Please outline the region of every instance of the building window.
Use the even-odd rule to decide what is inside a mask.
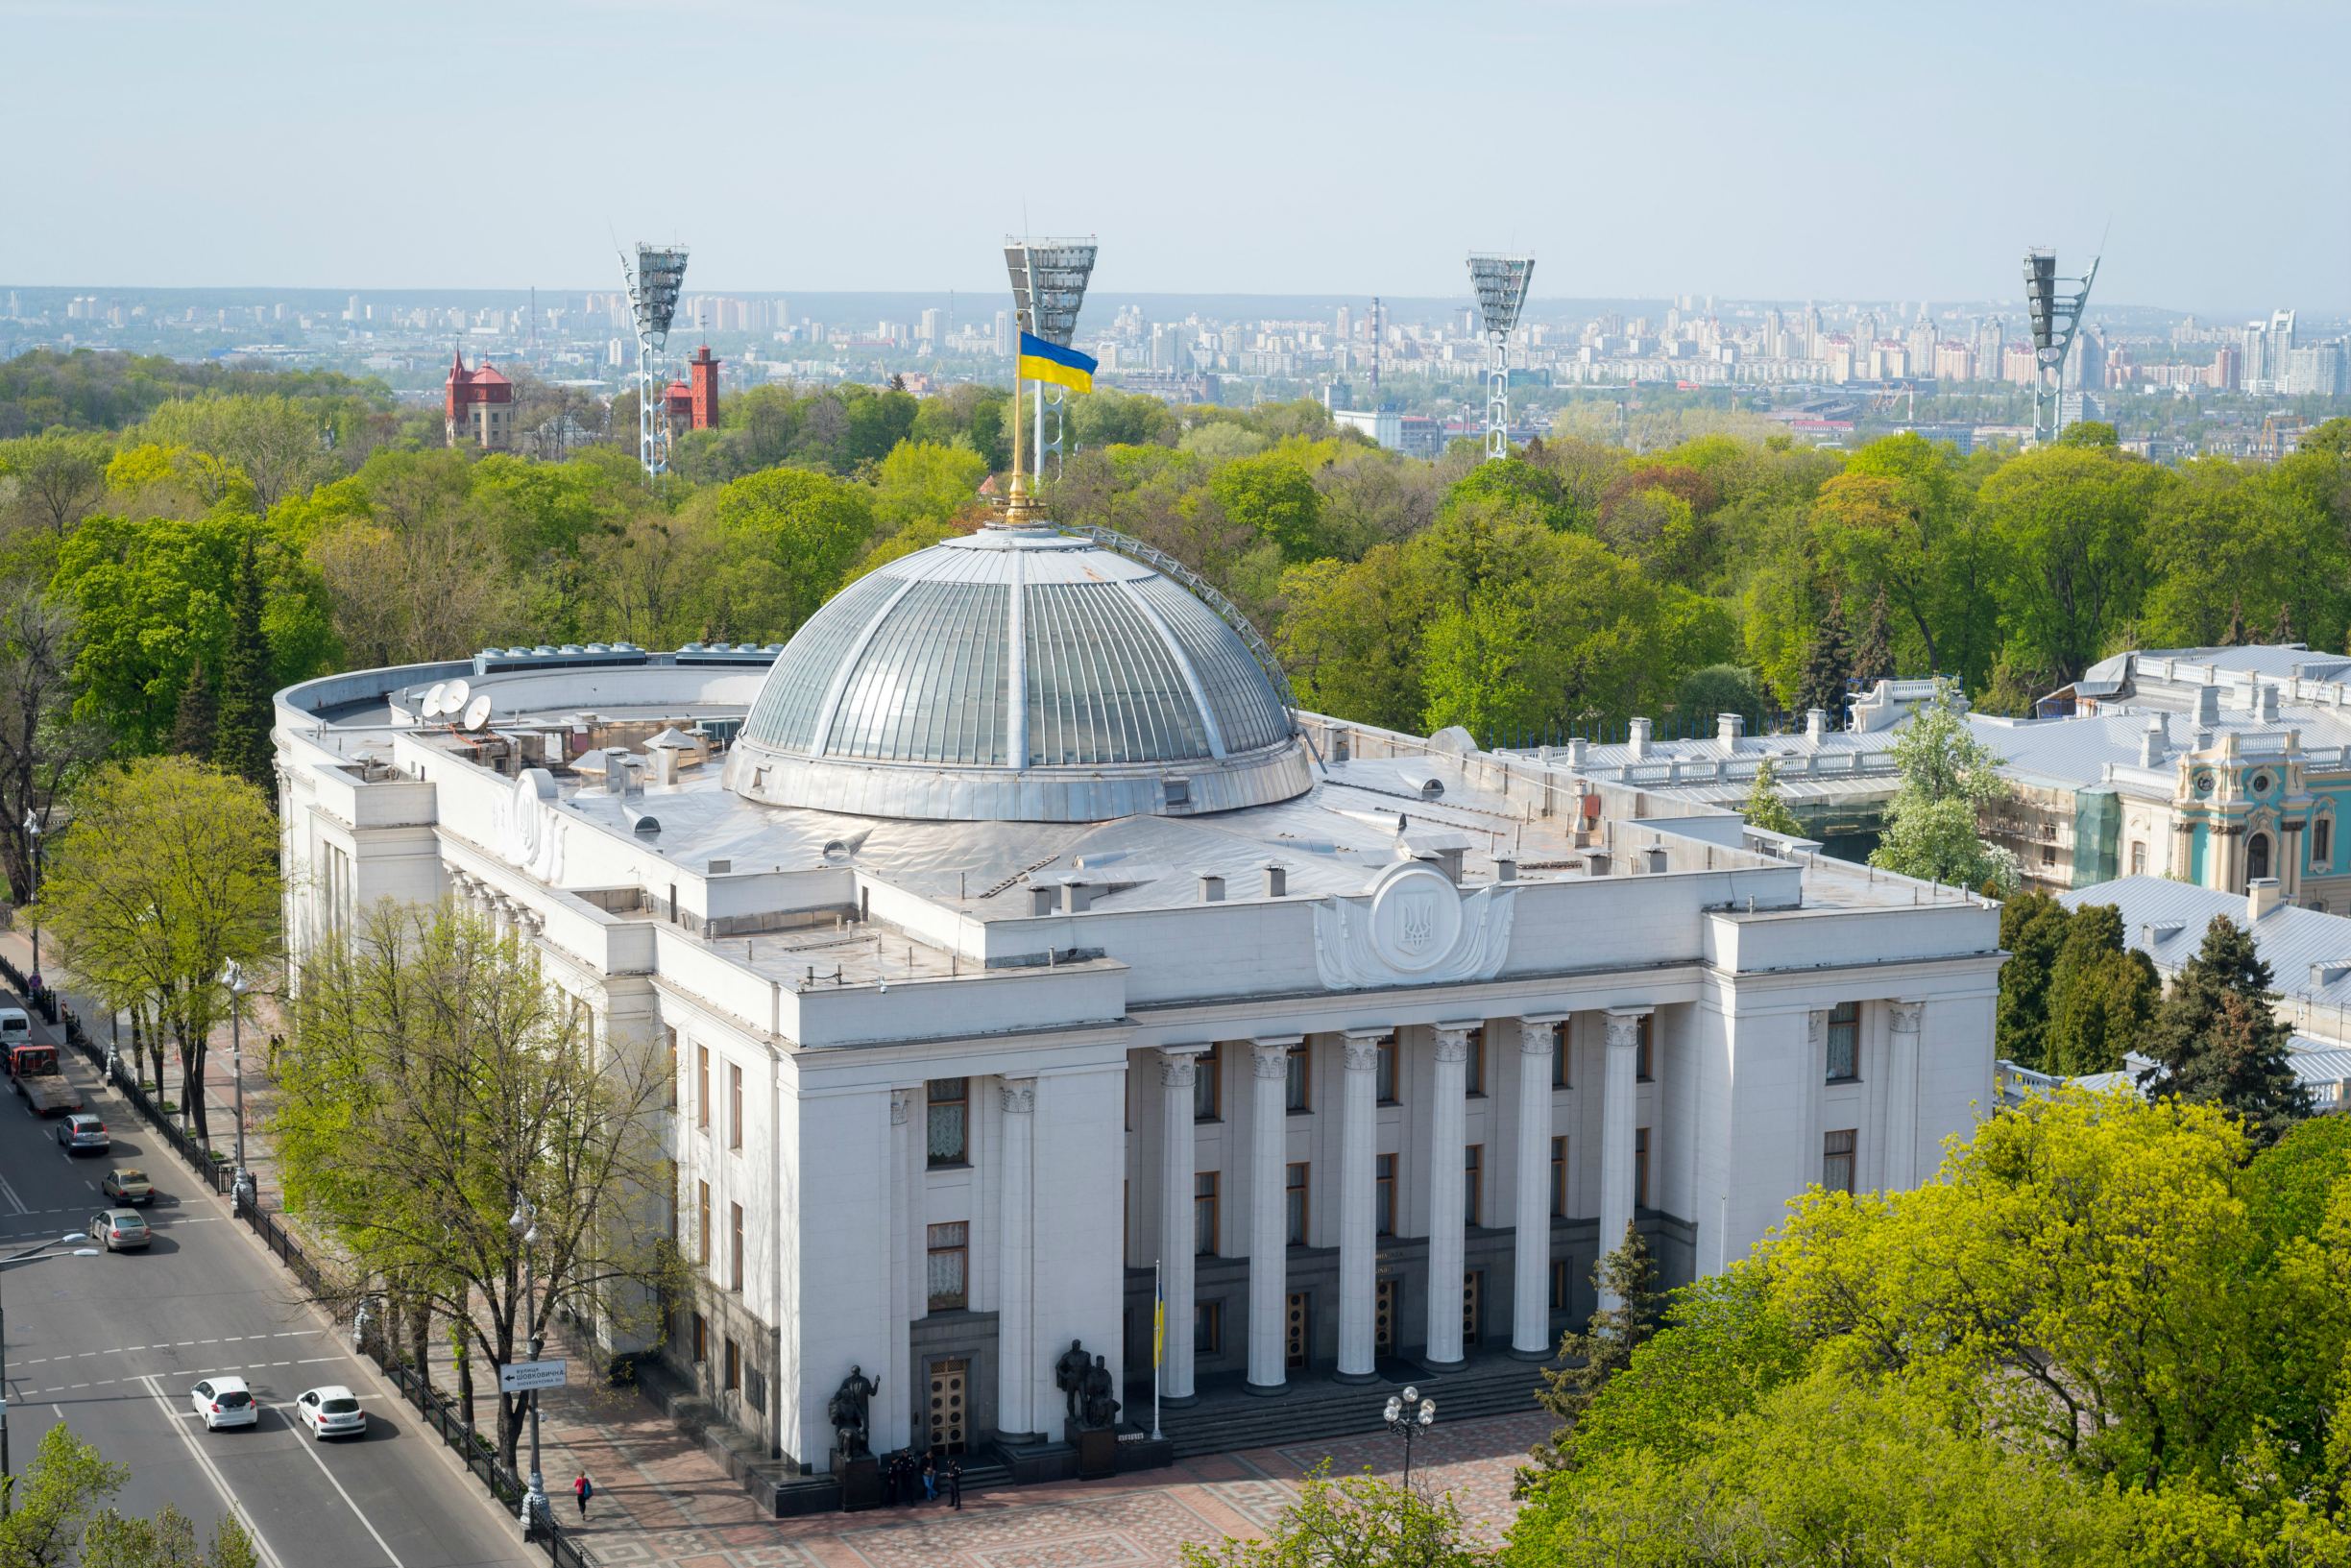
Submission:
[[[731,1336],[723,1339],[723,1390],[735,1391],[739,1389],[741,1365],[739,1344]]]
[[[667,1091],[667,1108],[673,1111],[677,1108],[678,1088],[677,1081],[682,1066],[679,1051],[678,1032],[674,1026],[665,1026],[665,1036],[668,1055],[669,1076]]]
[[[2314,820],[2311,825],[2311,854],[2313,868],[2321,871],[2328,869],[2331,863],[2331,819],[2321,817]]]
[[[927,1302],[929,1311],[962,1310],[967,1303],[968,1224],[964,1222],[930,1224],[927,1228]]]
[[[1655,1013],[1641,1014],[1637,1020],[1636,1082],[1653,1082],[1655,1075],[1654,1034]]]
[[[702,1313],[696,1311],[691,1315],[691,1348],[692,1361],[698,1364],[708,1361],[708,1320]]]
[[[1648,1186],[1649,1163],[1649,1128],[1642,1127],[1636,1130],[1635,1149],[1634,1194],[1636,1209],[1650,1207]]]
[[[1468,1145],[1464,1149],[1464,1220],[1466,1225],[1473,1227],[1482,1225],[1482,1145]]]
[[[1198,1255],[1214,1255],[1217,1249],[1219,1212],[1219,1172],[1201,1171],[1195,1174],[1195,1250]]]
[[[2145,875],[2146,866],[2146,844],[2142,841],[2135,841],[2130,845],[2129,857],[2129,873],[2134,876]]]
[[[1857,1078],[1859,1025],[1859,1003],[1850,1001],[1837,1003],[1831,1011],[1827,1028],[1826,1050],[1826,1080],[1832,1083],[1850,1082]]]
[[[1197,1356],[1214,1356],[1222,1353],[1223,1302],[1207,1301],[1195,1304],[1194,1349]]]
[[[730,1062],[728,1069],[730,1101],[729,1110],[729,1148],[739,1150],[743,1146],[743,1075],[741,1066]]]
[[[697,1080],[695,1096],[696,1125],[707,1131],[711,1123],[710,1070],[710,1052],[707,1046],[698,1046],[696,1049],[696,1061]]]
[[[930,1079],[925,1087],[928,1100],[926,1144],[930,1168],[957,1167],[968,1164],[969,1097],[969,1078]]]
[[[1468,1031],[1466,1046],[1465,1094],[1469,1097],[1481,1098],[1486,1095],[1486,1061],[1485,1031],[1482,1026]]]
[[[1394,1235],[1397,1155],[1389,1153],[1375,1155],[1375,1229],[1378,1236]]]
[[[1398,1047],[1396,1037],[1392,1034],[1379,1040],[1376,1047],[1375,1096],[1379,1104],[1397,1104],[1399,1099]]]
[[[1287,1053],[1285,1068],[1285,1107],[1288,1115],[1307,1114],[1311,1109],[1310,1096],[1311,1057],[1308,1048],[1302,1046],[1293,1049]]]
[[[1298,1246],[1308,1245],[1309,1199],[1309,1167],[1307,1162],[1294,1162],[1286,1165],[1285,1212],[1288,1245]]]
[[[697,1224],[696,1228],[698,1263],[706,1268],[711,1261],[711,1223],[712,1200],[710,1185],[707,1181],[698,1181]]]
[[[1566,1217],[1568,1138],[1563,1135],[1551,1138],[1550,1162],[1551,1166],[1550,1213],[1553,1218],[1563,1218]]]
[[[1215,1122],[1221,1120],[1221,1072],[1222,1045],[1213,1045],[1199,1056],[1194,1086],[1194,1115],[1196,1122]]]
[[[2246,874],[2249,880],[2270,877],[2270,841],[2266,833],[2257,833],[2248,838],[2246,853]]]
[[[740,1203],[730,1203],[731,1237],[730,1245],[730,1275],[731,1289],[739,1293],[744,1290],[744,1214]]]
[[[1567,1310],[1570,1276],[1568,1262],[1563,1258],[1551,1262],[1550,1275],[1549,1306],[1552,1311],[1559,1312]]]
[[[1568,1023],[1563,1021],[1553,1025],[1552,1086],[1554,1090],[1566,1090],[1572,1087],[1570,1079],[1570,1030]]]
[[[2040,855],[2041,865],[2045,868],[2053,868],[2056,862],[2055,850],[2050,846],[2045,845],[2041,848]]]
[[[1824,1138],[1822,1185],[1830,1191],[1850,1194],[1854,1191],[1856,1134],[1854,1129],[1828,1131]]]

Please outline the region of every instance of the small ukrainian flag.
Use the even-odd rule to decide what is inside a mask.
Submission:
[[[1092,374],[1099,363],[1093,358],[1023,331],[1019,341],[1018,374],[1022,378],[1056,384],[1080,393],[1092,391]]]

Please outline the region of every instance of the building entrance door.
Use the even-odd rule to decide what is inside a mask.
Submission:
[[[941,1359],[931,1363],[929,1375],[928,1447],[933,1452],[958,1455],[966,1451],[968,1362],[963,1359]]]
[[[1391,1277],[1378,1279],[1376,1285],[1374,1332],[1374,1347],[1377,1354],[1394,1354],[1396,1337],[1397,1280]]]
[[[1291,1368],[1302,1368],[1307,1364],[1311,1316],[1309,1307],[1309,1294],[1305,1292],[1290,1292],[1287,1297],[1285,1323],[1285,1366]]]

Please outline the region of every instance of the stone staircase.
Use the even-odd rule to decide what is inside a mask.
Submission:
[[[1534,1410],[1536,1391],[1541,1387],[1541,1365],[1502,1356],[1486,1356],[1454,1372],[1433,1373],[1405,1363],[1382,1362],[1379,1380],[1366,1385],[1342,1385],[1313,1374],[1294,1380],[1285,1394],[1255,1396],[1237,1385],[1202,1389],[1200,1404],[1178,1411],[1162,1411],[1161,1424],[1176,1458],[1261,1447],[1292,1447],[1381,1432],[1385,1400],[1409,1384],[1437,1402],[1441,1423]],[[1149,1387],[1144,1386],[1128,1408],[1148,1422]]]

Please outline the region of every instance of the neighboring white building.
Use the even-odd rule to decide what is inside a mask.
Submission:
[[[299,955],[376,899],[457,899],[527,936],[620,1049],[674,1053],[680,1243],[702,1276],[662,1352],[764,1445],[817,1470],[828,1464],[827,1400],[854,1363],[880,1378],[876,1448],[1061,1435],[1053,1363],[1074,1338],[1106,1358],[1136,1417],[1149,1398],[1154,1264],[1168,1301],[1168,1426],[1237,1382],[1274,1394],[1299,1376],[1374,1381],[1381,1355],[1442,1370],[1483,1354],[1542,1359],[1589,1310],[1594,1256],[1637,1222],[1675,1282],[1739,1258],[1807,1184],[1909,1187],[1992,1105],[1998,911],[1975,898],[1832,860],[1715,809],[1527,760],[1295,712],[1240,635],[1180,582],[1094,543],[1044,529],[991,529],[895,561],[838,593],[784,649],[541,648],[310,681],[278,698],[290,941]],[[492,716],[473,734],[419,715],[429,688],[462,677]]]

